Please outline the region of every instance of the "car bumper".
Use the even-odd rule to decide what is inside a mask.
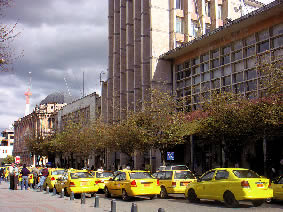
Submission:
[[[95,186],[81,187],[69,187],[68,189],[68,193],[69,193],[73,192],[74,194],[85,193],[96,193],[98,190],[99,188],[96,184]]]
[[[99,183],[97,184],[99,188],[99,189],[104,190],[105,186],[105,184],[103,183]]]
[[[147,188],[139,188],[131,187],[130,189],[126,189],[127,192],[129,196],[147,196],[160,194],[161,189],[159,188],[161,187]]]
[[[271,189],[267,189],[259,191],[258,190],[256,191],[249,189],[246,190],[241,193],[242,194],[236,195],[236,199],[239,200],[248,200],[263,199],[272,198],[273,196],[273,190]]]
[[[186,189],[185,185],[184,187],[171,187],[167,189],[166,189],[168,193],[173,194],[184,194]]]

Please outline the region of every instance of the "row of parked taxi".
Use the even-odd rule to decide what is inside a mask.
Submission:
[[[240,200],[250,200],[254,206],[259,206],[267,200],[269,201],[274,199],[283,200],[283,176],[279,177],[272,182],[268,179],[260,176],[251,170],[239,168],[219,168],[213,169],[205,173],[198,179],[190,170],[175,166],[174,170],[160,170],[153,174],[146,171],[138,170],[120,170],[114,173],[105,171],[95,171],[68,169],[69,170],[59,169],[49,169],[49,174],[44,184],[44,189],[48,186],[50,190],[55,188],[58,193],[63,191],[66,196],[70,195],[72,191],[74,194],[87,193],[93,195],[100,190],[104,191],[105,197],[110,198],[110,197],[119,196],[126,201],[135,196],[143,196],[152,199],[156,197],[167,198],[169,194],[184,194],[185,198],[192,202],[198,202],[202,199],[207,199],[219,201],[223,201],[228,207],[237,207]]]

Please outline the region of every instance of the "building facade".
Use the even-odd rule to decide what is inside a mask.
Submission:
[[[14,130],[12,129],[5,129],[2,133],[2,137],[0,137],[0,162],[9,155],[12,155],[13,148],[14,142]]]
[[[186,102],[184,106],[187,111],[193,111],[201,108],[202,101],[210,97],[215,92],[230,91],[243,94],[250,99],[262,97],[264,93],[260,85],[261,73],[258,65],[268,63],[275,63],[282,67],[283,51],[283,16],[282,18],[283,6],[282,1],[277,0],[247,15],[233,21],[214,31],[173,50],[161,55],[160,59],[170,61],[172,69],[173,92],[177,93],[177,98],[181,99],[185,98]],[[264,140],[255,144],[247,144],[242,153],[240,163],[243,167],[252,168],[262,174],[264,161],[269,157],[268,163],[278,170],[280,167],[280,161],[283,156],[281,151],[283,147],[279,136],[267,142]],[[220,158],[217,155],[218,150],[210,146],[198,146],[199,140],[192,138],[187,146],[187,150],[184,155],[184,162],[195,166],[199,166],[202,171],[219,165]],[[251,164],[252,158],[256,158],[256,164]],[[227,164],[232,167],[235,164]]]
[[[56,103],[54,99],[49,102],[40,102],[43,103],[34,108],[33,112],[26,116],[25,116],[14,122],[15,139],[13,153],[14,156],[20,156],[21,160],[21,163],[30,164],[34,165],[40,161],[45,164],[47,162],[47,158],[42,159],[40,156],[34,155],[32,156],[27,146],[27,136],[32,136],[40,138],[44,138],[54,133],[53,127],[55,120],[52,116],[54,112],[58,111],[62,107],[67,103]]]
[[[108,79],[102,86],[102,115],[105,122],[114,123],[126,118],[128,111],[137,111],[142,110],[144,104],[150,100],[150,89],[155,88],[161,88],[167,90],[172,90],[173,82],[171,66],[170,61],[158,59],[160,55],[213,30],[239,17],[244,14],[249,10],[257,9],[263,5],[257,1],[251,0],[242,1],[236,0],[159,0],[109,0],[108,30],[109,38]],[[122,156],[117,157],[115,152],[115,155],[109,156],[108,167],[116,157],[123,164],[127,159]],[[150,156],[150,158],[156,158],[156,163],[160,162],[160,156]],[[158,153],[151,153],[147,155],[158,155]]]

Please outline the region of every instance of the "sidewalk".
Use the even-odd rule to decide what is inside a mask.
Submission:
[[[45,191],[39,192],[32,190],[10,190],[8,182],[1,182],[0,187],[0,211],[7,212],[67,212],[76,211],[89,212],[87,211],[101,212],[110,211],[108,210],[104,210],[100,208],[94,208],[94,206],[89,204],[90,200],[87,201],[87,204],[81,206],[80,199],[77,199],[71,202],[68,197],[60,198],[59,199],[59,195],[53,196],[52,197],[52,193],[46,195]],[[90,199],[94,202],[94,198]]]

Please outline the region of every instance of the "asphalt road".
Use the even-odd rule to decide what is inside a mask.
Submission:
[[[61,198],[57,195],[52,197],[52,193],[48,194],[44,192],[38,192],[33,190],[25,191],[18,190],[14,191],[8,189],[8,183],[4,182],[0,185],[0,211],[6,212],[31,212],[41,212],[46,211],[50,212],[81,211],[109,212],[111,208],[111,201],[113,198],[109,199],[105,198],[103,194],[98,194],[99,198],[99,208],[94,208],[94,197],[86,196],[86,205],[81,205],[81,200],[77,199],[70,201],[68,197]],[[270,204],[264,204],[259,207],[253,207],[251,203],[247,202],[241,202],[240,208],[233,209],[224,207],[226,206],[222,203],[218,203],[213,201],[207,201],[203,200],[199,203],[193,205],[184,199],[183,195],[172,195],[167,199],[158,199],[151,200],[144,198],[135,198],[128,202],[121,201],[121,198],[116,198],[117,208],[117,212],[131,212],[132,203],[136,203],[138,208],[138,212],[157,212],[159,208],[164,208],[166,212],[211,212],[215,211],[219,212],[223,211],[252,211],[261,212],[265,211],[272,212],[283,212],[283,202],[281,202]]]

